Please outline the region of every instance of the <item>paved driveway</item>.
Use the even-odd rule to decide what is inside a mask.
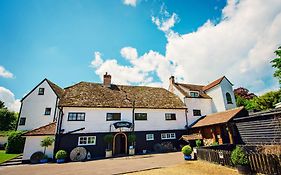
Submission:
[[[29,165],[22,165],[7,167],[0,167],[0,174],[3,175],[77,175],[75,174],[82,175],[100,175],[119,174],[149,169],[153,169],[165,167],[177,164],[184,162],[183,157],[181,152],[177,152],[175,153],[171,153],[159,154],[136,156],[119,158],[99,160],[94,161],[82,162],[75,162],[60,164],[51,163],[47,164]]]

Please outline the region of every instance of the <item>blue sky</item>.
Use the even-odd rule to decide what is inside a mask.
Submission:
[[[257,35],[261,36],[272,46],[265,51],[263,56],[272,57],[273,50],[278,47],[280,35],[271,36],[271,32],[267,28],[258,29],[257,34],[249,38],[248,36],[235,37],[237,30],[247,31],[240,15],[251,13],[245,8],[248,4],[241,6],[242,2],[218,0],[207,1],[191,0],[162,1],[128,0],[127,4],[122,0],[105,1],[101,0],[79,0],[60,1],[50,0],[32,1],[0,0],[0,65],[2,69],[2,77],[0,72],[0,86],[14,94],[14,100],[19,99],[45,77],[63,87],[82,81],[101,82],[100,77],[107,71],[112,74],[114,83],[165,86],[170,75],[175,75],[179,81],[194,83],[205,84],[223,75],[227,75],[237,86],[244,86],[255,92],[261,92],[269,89],[276,88],[276,80],[271,77],[273,70],[268,66],[263,67],[263,61],[253,69],[252,53],[262,42]],[[267,19],[261,19],[262,24],[248,24],[256,27],[267,25],[279,26],[275,22],[280,12],[280,3],[276,2],[271,4],[274,8],[269,15],[265,9],[263,15],[267,15]],[[229,58],[226,54],[231,46],[235,52],[242,53]],[[263,71],[262,75],[256,75],[248,74],[247,71]],[[250,77],[239,79],[239,71],[245,77],[246,73]],[[207,56],[214,56],[214,60],[208,60]],[[236,42],[241,42],[244,48],[240,47]],[[224,65],[229,62],[230,70]],[[136,53],[136,58],[132,58],[132,53]],[[143,69],[153,65],[148,71]],[[198,65],[198,69],[193,69],[194,65]],[[254,2],[253,6],[257,6],[261,5]],[[210,73],[205,70],[210,66]],[[125,75],[118,74],[121,70]],[[228,41],[221,41],[226,37]],[[254,81],[249,84],[249,79]],[[272,40],[266,40],[270,36]],[[11,72],[12,76],[6,75]],[[241,25],[241,30],[237,24]],[[233,38],[231,33],[233,28]]]

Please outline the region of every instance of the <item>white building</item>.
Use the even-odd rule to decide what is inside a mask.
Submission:
[[[188,115],[188,124],[189,126],[193,124],[202,116],[213,113],[225,111],[236,107],[235,97],[233,91],[233,87],[232,89],[233,84],[224,76],[214,81],[207,85],[201,85],[187,84],[175,82],[174,76],[171,76],[170,79],[169,91],[175,94],[180,97],[180,98],[185,104],[188,110],[187,117]]]
[[[18,129],[22,130],[33,129],[25,134],[26,138],[23,160],[28,161],[33,153],[44,150],[40,146],[40,141],[47,136],[53,136],[56,140],[55,146],[50,147],[48,151],[48,156],[53,156],[53,153],[60,149],[65,149],[69,154],[75,147],[85,147],[90,154],[92,158],[104,157],[107,144],[104,140],[105,135],[112,134],[114,138],[111,144],[114,155],[123,154],[127,154],[130,143],[127,137],[134,132],[136,137],[135,148],[136,154],[144,150],[148,151],[155,151],[162,144],[170,143],[173,147],[169,149],[179,148],[178,140],[182,135],[186,133],[187,118],[185,105],[177,96],[163,88],[148,87],[142,86],[133,86],[117,85],[111,84],[111,75],[105,74],[103,84],[87,82],[81,82],[65,88],[61,89],[62,95],[57,96],[48,80],[44,80],[22,100],[23,101],[20,118],[26,118],[24,124],[20,123]],[[57,109],[51,111],[52,117],[43,115],[46,108]],[[40,95],[40,88],[44,88],[44,95]],[[46,121],[43,117],[49,117]]]

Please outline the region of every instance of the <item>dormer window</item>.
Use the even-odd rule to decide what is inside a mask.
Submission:
[[[39,88],[38,95],[44,95],[44,88]]]
[[[195,91],[191,91],[190,93],[189,91],[189,95],[192,97],[199,97],[199,92]]]
[[[232,99],[230,93],[227,92],[226,95],[227,104],[233,104]]]

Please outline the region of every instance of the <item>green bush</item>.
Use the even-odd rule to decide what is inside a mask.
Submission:
[[[113,141],[113,135],[112,134],[109,134],[105,135],[103,139],[105,139],[103,140],[107,143],[108,147],[107,145],[107,150],[110,150],[110,147]]]
[[[232,152],[231,155],[231,160],[234,165],[248,165],[249,163],[247,155],[245,153],[241,147],[237,146],[236,147]]]
[[[181,150],[184,155],[190,155],[192,153],[192,149],[191,146],[187,145],[183,147],[182,150]]]
[[[129,134],[128,137],[128,142],[132,144],[133,146],[133,144],[136,140],[136,135],[134,134]]]
[[[56,153],[55,158],[58,159],[63,159],[67,158],[67,152],[64,150],[60,150]]]
[[[22,136],[23,133],[20,131],[14,131],[9,134],[8,140],[6,148],[6,153],[11,154],[18,154],[23,152],[24,145],[25,141],[25,137],[24,139]]]
[[[214,142],[213,141],[212,146],[218,146],[220,144],[218,142]]]
[[[43,151],[44,155],[46,151],[46,148],[52,145],[54,141],[54,138],[50,137],[46,137],[42,140],[41,141],[40,146],[43,147],[44,147],[44,153]]]
[[[196,147],[200,147],[202,143],[202,141],[198,139],[199,140],[194,141],[196,142]]]

